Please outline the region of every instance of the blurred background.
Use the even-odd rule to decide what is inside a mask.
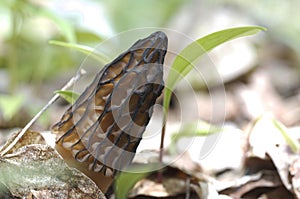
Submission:
[[[300,48],[300,13],[298,9],[300,5],[300,1],[289,0],[285,1],[275,0],[267,0],[263,1],[255,0],[183,0],[138,0],[112,0],[108,1],[94,0],[1,0],[0,5],[0,124],[1,131],[15,127],[23,127],[51,97],[54,91],[60,89],[76,72],[86,55],[75,50],[48,44],[49,40],[56,40],[81,44],[94,48],[101,42],[122,32],[137,28],[153,27],[158,28],[167,28],[184,34],[193,39],[199,38],[207,34],[223,29],[241,26],[258,25],[266,27],[268,31],[256,35],[235,40],[217,48],[207,55],[217,68],[224,82],[226,93],[226,102],[219,102],[224,103],[226,115],[225,121],[241,128],[267,110],[285,124],[289,126],[299,124],[300,82],[299,74],[300,64],[299,60]],[[194,117],[210,122],[211,117],[210,96],[206,88],[190,76],[191,83],[197,93],[199,110],[204,110]],[[59,119],[65,110],[66,102],[61,101],[44,114],[34,128],[47,129]],[[182,48],[188,44],[171,38],[170,45],[176,45]],[[189,94],[186,93],[185,109],[192,108],[189,104]],[[181,92],[184,88],[179,87],[176,92]],[[179,108],[174,101],[173,109]]]

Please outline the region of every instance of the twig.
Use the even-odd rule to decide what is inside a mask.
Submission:
[[[14,145],[18,142],[25,133],[37,120],[54,102],[58,99],[60,95],[59,94],[55,94],[45,106],[37,113],[25,127],[21,130],[13,141],[5,148],[1,151],[0,156],[0,157],[5,155],[8,151],[12,149]],[[85,70],[82,69],[77,72],[76,76],[72,77],[66,85],[61,89],[62,91],[66,90],[70,87],[74,85],[74,83],[80,79],[82,75],[86,74]]]

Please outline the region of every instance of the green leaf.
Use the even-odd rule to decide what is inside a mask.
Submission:
[[[132,165],[126,172],[122,172],[117,178],[114,185],[116,199],[126,199],[129,192],[138,181],[142,179],[151,174],[152,171],[156,170],[161,167],[159,166],[162,164],[153,163],[155,164],[139,165]]]
[[[110,60],[106,55],[102,54],[98,53],[100,52],[95,52],[93,48],[87,46],[71,43],[64,42],[60,41],[50,40],[49,43],[54,45],[61,46],[77,50],[85,54],[89,55],[96,60],[99,61],[104,64],[108,63]]]
[[[0,95],[0,108],[2,112],[3,116],[4,119],[8,121],[9,120],[15,115],[16,115],[19,110],[21,109],[23,102],[23,96],[19,95]]]
[[[286,141],[287,143],[295,153],[299,151],[300,147],[299,142],[291,137],[288,133],[287,131],[288,131],[286,127],[281,123],[278,121],[274,119],[272,121],[274,125],[279,131],[282,135]]]
[[[193,65],[203,54],[224,43],[233,39],[245,36],[252,35],[263,30],[267,30],[263,27],[257,26],[248,26],[246,27],[241,27],[222,30],[208,35],[201,38],[190,44],[181,51],[175,59],[172,65],[168,76],[166,82],[165,87],[164,102],[164,106],[165,114],[167,114],[171,97],[171,94],[177,83],[191,71],[194,66]]]
[[[79,95],[78,93],[68,90],[59,90],[54,92],[57,94],[58,94],[68,102],[71,104],[72,104],[78,99]]]
[[[197,121],[199,122],[192,122],[184,125],[179,131],[179,132],[172,134],[172,140],[176,142],[177,141],[181,138],[184,137],[205,136],[217,133],[223,131],[223,129],[212,125],[202,121]]]
[[[177,132],[171,135],[171,139],[172,141],[169,148],[171,154],[175,153],[176,149],[176,144],[181,138],[190,137],[197,137],[206,136],[217,133],[223,132],[224,130],[223,128],[217,127],[215,126],[202,121],[194,121],[196,122],[191,122],[186,124]]]

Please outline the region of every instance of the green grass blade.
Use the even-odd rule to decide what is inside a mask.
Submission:
[[[282,135],[286,141],[287,143],[295,153],[299,151],[300,147],[300,145],[298,141],[294,139],[289,135],[287,131],[288,131],[286,127],[281,123],[278,121],[274,119],[272,121],[274,125],[279,131]]]
[[[166,87],[164,97],[164,109],[166,114],[167,114],[171,96],[171,94],[177,83],[191,71],[193,67],[193,63],[194,63],[205,53],[222,44],[226,42],[240,37],[252,35],[257,33],[263,30],[267,30],[263,27],[257,26],[249,26],[245,27],[240,27],[227,29],[212,33],[197,40],[193,42],[183,49],[175,59],[171,67],[171,69],[167,78],[165,86]]]
[[[172,141],[176,142],[180,139],[184,137],[193,137],[206,136],[217,133],[222,132],[223,130],[222,128],[214,126],[214,125],[206,123],[207,122],[198,121],[200,122],[193,122],[185,124],[179,131],[179,132],[172,134]]]
[[[78,93],[68,90],[58,90],[56,91],[55,92],[55,93],[60,95],[63,98],[69,103],[72,104],[78,99],[79,95]]]
[[[197,137],[208,136],[217,133],[224,132],[224,129],[220,127],[215,126],[202,121],[194,121],[196,122],[191,122],[184,125],[183,126],[183,127],[179,129],[179,131],[172,134],[171,137],[171,143],[169,147],[169,150],[171,154],[175,154],[176,150],[176,143],[182,138],[193,137]]]
[[[161,167],[161,164],[153,163],[154,164],[140,165],[132,165],[129,169],[129,170],[120,174],[115,181],[114,187],[115,189],[115,195],[116,199],[126,199],[129,192],[138,181],[142,179],[151,174],[152,171],[156,170]]]
[[[50,40],[49,43],[55,45],[69,48],[77,50],[85,54],[89,55],[96,60],[99,61],[104,64],[108,63],[111,60],[108,57],[103,54],[101,54],[97,52],[95,52],[93,48],[87,46],[71,43],[64,42],[60,41]]]

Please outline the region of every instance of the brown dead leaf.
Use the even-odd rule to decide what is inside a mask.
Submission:
[[[280,187],[274,189],[270,191],[259,196],[260,199],[282,199],[293,198],[293,195],[288,191],[287,190],[284,186],[280,186]]]
[[[5,189],[1,193],[8,197],[10,194],[14,197],[29,198],[105,198],[105,197],[95,184],[83,174],[75,169],[72,169],[67,166],[56,151],[45,143],[43,136],[38,132],[28,130],[15,145],[2,156],[0,158],[0,182]],[[1,151],[5,150],[14,140],[17,136],[18,132],[12,135],[1,149]]]
[[[270,114],[266,114],[258,118],[255,123],[251,124],[253,125],[250,132],[249,131],[248,140],[248,147],[249,145],[248,151],[246,151],[248,157],[251,156],[258,157],[262,159],[266,158],[267,151],[271,150],[277,145],[286,143],[285,139],[284,138],[278,129],[277,129],[272,120],[273,118]]]
[[[105,198],[101,191],[98,188],[92,181],[80,172],[75,169],[69,168],[54,149],[46,145],[38,144],[34,144],[26,146],[20,148],[13,153],[0,158],[0,180],[7,187],[14,197],[29,198],[37,197],[38,198]]]
[[[245,160],[245,169],[250,173],[256,173],[263,170],[268,170],[276,173],[280,177],[280,181],[284,190],[277,187],[272,194],[267,191],[263,194],[263,198],[273,198],[274,195],[295,195],[300,199],[300,194],[297,196],[299,187],[297,172],[297,163],[295,164],[300,158],[299,154],[292,151],[290,146],[286,142],[283,136],[279,132],[274,125],[271,124],[271,120],[267,117],[263,117],[258,120],[249,135],[248,145],[249,147],[247,153],[248,156]],[[294,136],[288,130],[289,135],[292,137]]]
[[[172,166],[166,166],[163,171],[161,183],[158,179],[160,178],[158,172],[152,174],[146,178],[139,181],[131,191],[128,198],[135,198],[133,199],[144,198],[163,198],[174,199],[188,198],[192,198],[220,199],[229,199],[231,197],[219,194],[212,183],[205,177],[203,173],[196,173],[190,174],[180,169],[176,168]]]
[[[174,196],[176,199],[178,195],[183,194],[188,194],[199,195],[195,198],[201,198],[202,192],[198,182],[197,178],[193,177],[179,169],[173,167],[167,166],[162,174],[162,181],[158,183],[158,174],[159,173],[155,172],[147,178],[142,180],[138,182],[132,190],[129,195],[130,198],[135,198],[142,195],[147,196],[163,198],[173,198]]]
[[[291,177],[292,188],[295,195],[298,199],[300,198],[300,159],[298,156],[298,158],[294,160],[291,164],[290,168],[289,169]]]
[[[32,144],[46,144],[46,143],[42,135],[38,132],[27,130],[25,133],[17,143],[8,151],[7,152],[6,154],[13,153],[18,149],[24,146]],[[13,133],[8,139],[5,144],[1,147],[0,152],[0,153],[8,147],[15,139],[20,131]]]
[[[282,184],[279,177],[275,171],[270,171],[266,172],[263,172],[261,176],[260,176],[258,180],[256,175],[254,175],[254,178],[249,178],[249,175],[244,177],[248,177],[247,181],[244,181],[243,184],[238,184],[238,186],[232,186],[232,187],[221,192],[223,194],[229,195],[233,198],[244,198],[246,194],[248,198],[256,198],[263,193],[268,192],[270,188],[275,188],[281,186]]]
[[[286,190],[292,192],[289,194],[293,194],[298,198],[300,198],[300,191],[299,193],[300,188],[299,183],[300,185],[300,174],[299,176],[300,170],[300,164],[299,162],[300,156],[298,153],[294,153],[288,145],[284,143],[285,144],[278,144],[274,146],[267,149],[267,154],[269,158],[269,163],[271,160],[271,162],[274,166],[274,168],[277,172]]]
[[[285,144],[281,145],[278,145],[267,151],[269,152],[267,152],[275,166],[278,173],[283,183],[287,190],[292,190],[292,185],[290,179],[290,174],[289,169],[291,164],[298,158],[299,158],[298,155],[294,154],[289,147]]]

